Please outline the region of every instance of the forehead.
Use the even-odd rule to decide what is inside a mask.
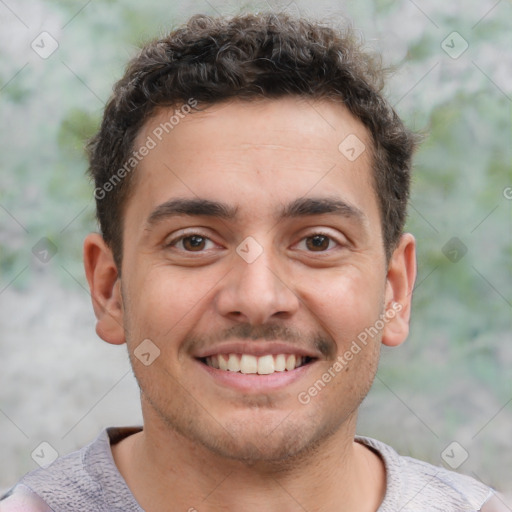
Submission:
[[[344,153],[348,161],[354,161],[364,146],[369,148],[369,140],[368,131],[359,120],[355,118],[343,104],[337,101],[324,99],[316,100],[292,96],[277,99],[259,98],[248,102],[236,99],[207,106],[198,105],[200,110],[192,109],[189,104],[198,104],[195,100],[190,99],[187,103],[170,108],[161,108],[144,124],[135,141],[135,146],[142,146],[149,136],[159,146],[172,144],[177,135],[182,139],[198,138],[203,137],[202,144],[207,145],[211,141],[216,149],[228,149],[233,146],[239,149],[248,149],[259,144],[276,147],[281,144],[295,150],[301,149],[334,152],[335,158]],[[351,140],[356,145],[357,153],[343,152],[347,147],[338,145],[350,134],[349,145]],[[220,148],[216,144],[220,138],[223,143]],[[366,153],[361,155],[363,160],[370,155]]]
[[[276,207],[310,194],[336,196],[341,195],[344,200],[362,210],[378,214],[371,169],[370,138],[366,129],[342,104],[327,100],[315,101],[291,97],[281,99],[246,101],[231,101],[213,105],[199,111],[179,107],[163,109],[145,123],[135,142],[135,148],[152,147],[138,164],[133,185],[136,193],[132,194],[128,208],[136,212],[138,218],[147,217],[156,206],[174,197],[196,197],[219,200],[236,205],[241,215],[251,217],[257,208],[259,216],[275,213]]]

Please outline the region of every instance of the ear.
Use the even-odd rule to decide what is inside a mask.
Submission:
[[[407,233],[402,235],[398,245],[392,255],[388,267],[385,297],[385,314],[387,321],[384,328],[382,338],[382,343],[388,346],[397,346],[404,342],[409,333],[409,325],[412,297],[412,293],[416,277],[416,245],[414,237],[411,234]]]
[[[102,236],[96,233],[90,233],[84,241],[84,261],[85,271],[91,294],[95,314],[97,319],[96,329],[97,335],[110,344],[122,344],[126,341],[123,324],[123,309],[121,291],[121,283],[111,249],[107,245]]]

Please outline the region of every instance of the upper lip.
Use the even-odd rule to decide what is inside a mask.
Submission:
[[[249,354],[257,357],[267,355],[287,354],[318,359],[322,356],[317,352],[293,345],[276,341],[266,342],[251,341],[249,342],[237,342],[225,343],[206,348],[193,355],[199,359],[221,354]]]

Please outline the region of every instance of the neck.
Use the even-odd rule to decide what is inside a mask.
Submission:
[[[326,511],[377,511],[385,492],[385,470],[380,457],[367,448],[354,442],[356,415],[320,445],[303,454],[280,462],[252,461],[239,461],[222,457],[161,425],[147,424],[143,432],[130,436],[113,447],[114,459],[121,473],[138,502],[148,512],[165,510],[171,502],[173,510],[208,512],[241,509],[248,512],[263,510],[271,512],[280,510],[295,511],[311,510]]]

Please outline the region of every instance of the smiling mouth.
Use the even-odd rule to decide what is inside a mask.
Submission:
[[[232,353],[228,354],[221,354],[200,358],[199,361],[212,368],[235,373],[267,375],[279,372],[291,371],[315,361],[315,359],[307,356],[298,356],[291,354],[269,354],[258,357],[250,354],[241,354]]]

